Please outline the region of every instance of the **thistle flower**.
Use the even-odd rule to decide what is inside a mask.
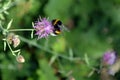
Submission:
[[[44,19],[41,19],[36,22],[35,22],[33,27],[36,31],[36,34],[34,35],[38,35],[38,39],[43,38],[45,38],[49,36],[53,31],[53,27],[50,21],[49,22],[46,18],[42,18]]]
[[[111,65],[113,65],[115,63],[116,59],[116,52],[112,51],[110,51],[106,52],[103,56],[103,60],[106,64]]]

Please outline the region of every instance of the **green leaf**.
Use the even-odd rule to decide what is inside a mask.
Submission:
[[[4,41],[4,51],[6,51],[6,41]]]
[[[34,30],[32,30],[31,33],[31,38],[33,38],[34,32]],[[32,21],[32,26],[34,26],[34,23]]]
[[[54,61],[59,57],[57,55],[53,55],[50,60],[49,65],[53,65],[51,64],[55,62]]]
[[[7,26],[7,30],[8,29],[10,28],[13,21],[13,19],[11,19]]]
[[[4,13],[8,15],[10,13],[8,11],[4,11]]]
[[[86,57],[84,58],[87,65],[89,66],[90,65],[88,55],[87,54],[83,55]]]
[[[11,0],[9,0],[6,4],[5,3],[3,7],[5,11],[7,9],[9,8],[11,4]]]
[[[20,49],[16,50],[12,52],[16,53],[20,52]]]
[[[31,33],[31,38],[33,38],[34,32],[34,30],[32,30]]]
[[[73,56],[73,51],[70,47],[69,52],[70,59],[73,59],[74,54]]]
[[[0,18],[3,20],[5,20],[5,18],[3,14],[0,14]]]

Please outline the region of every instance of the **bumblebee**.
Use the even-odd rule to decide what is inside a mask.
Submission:
[[[52,22],[53,28],[54,26],[53,33],[55,35],[59,35],[61,33],[61,29],[62,23],[59,19],[53,19]]]

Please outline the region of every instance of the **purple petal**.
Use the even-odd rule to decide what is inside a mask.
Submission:
[[[45,18],[44,18],[39,21],[35,22],[34,26],[33,27],[36,31],[35,35],[38,35],[38,38],[45,38],[49,36],[53,31],[53,27],[50,21],[49,21]]]
[[[111,65],[114,64],[114,63],[116,59],[116,53],[113,51],[109,51],[105,53],[103,57],[103,62],[104,60],[107,64]]]

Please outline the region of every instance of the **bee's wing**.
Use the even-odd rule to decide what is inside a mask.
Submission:
[[[62,31],[65,31],[70,32],[70,30],[66,27],[63,25],[60,26]]]
[[[63,25],[59,26],[59,27],[61,31],[62,32],[66,31],[69,32],[69,29]],[[49,34],[52,36],[58,36],[56,34],[52,33]]]

